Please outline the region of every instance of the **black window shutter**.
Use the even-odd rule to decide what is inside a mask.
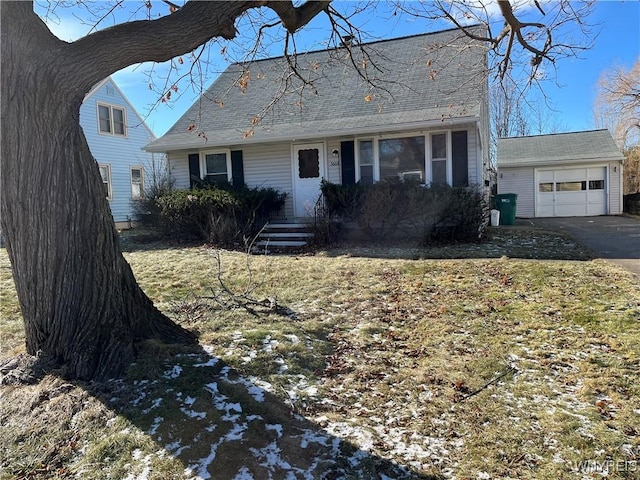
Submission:
[[[232,180],[233,187],[237,188],[241,188],[245,185],[244,179],[243,156],[242,150],[238,150],[234,151],[231,151]]]
[[[189,170],[190,180],[190,186],[192,189],[199,179],[200,181],[200,157],[198,153],[188,155]]]
[[[354,141],[343,141],[341,144],[341,162],[342,184],[345,185],[355,185],[355,164]]]
[[[453,186],[457,187],[468,186],[468,152],[467,131],[452,131],[452,164]]]

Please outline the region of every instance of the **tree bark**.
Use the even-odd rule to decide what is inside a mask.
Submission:
[[[41,352],[65,367],[68,377],[80,379],[104,379],[119,375],[135,359],[135,345],[143,339],[157,338],[166,342],[194,343],[195,336],[174,323],[155,308],[136,283],[132,271],[122,255],[97,165],[91,154],[79,123],[79,110],[85,95],[93,85],[119,69],[142,61],[162,61],[187,52],[215,37],[231,38],[235,36],[235,20],[246,10],[266,5],[265,1],[190,2],[171,15],[155,20],[126,22],[69,43],[57,39],[33,11],[32,1],[2,2],[0,6],[0,29],[2,53],[0,63],[1,98],[0,223],[6,242],[24,321],[27,352],[34,355]],[[296,7],[289,2],[273,8],[291,32],[305,24],[326,6],[327,2],[309,2]]]
[[[156,338],[173,343],[194,343],[195,336],[174,323],[155,308],[137,284],[130,268],[122,255],[97,165],[90,152],[79,122],[79,110],[85,93],[97,82],[114,72],[133,63],[149,60],[161,61],[186,52],[216,36],[231,38],[235,35],[234,20],[245,11],[261,2],[190,2],[174,14],[159,20],[130,22],[90,35],[70,44],[57,39],[34,13],[32,2],[0,2],[1,46],[1,93],[0,223],[6,242],[24,321],[27,352],[34,355],[41,352],[65,367],[68,377],[80,379],[104,379],[119,375],[135,359],[135,345],[143,339]],[[293,16],[287,25],[293,28],[310,20],[309,7],[299,7],[305,15]]]
[[[150,300],[138,286],[131,270],[121,253],[117,235],[96,163],[91,154],[79,123],[79,109],[88,86],[81,78],[83,71],[91,67],[65,55],[65,44],[54,37],[42,22],[34,22],[31,3],[12,4],[2,2],[0,14],[2,32],[1,103],[0,218],[24,320],[27,352],[31,354],[42,352],[65,367],[68,377],[82,379],[104,379],[120,375],[134,359],[136,343],[146,338],[157,338],[170,343],[195,342],[195,336],[174,323],[155,308]]]

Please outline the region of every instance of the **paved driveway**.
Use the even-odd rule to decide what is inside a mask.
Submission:
[[[592,217],[535,218],[530,220],[533,225],[547,230],[564,232],[592,250],[597,257],[605,259],[622,266],[640,276],[640,220],[627,216],[598,216]]]

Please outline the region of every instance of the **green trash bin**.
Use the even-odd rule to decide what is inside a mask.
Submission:
[[[500,211],[500,225],[514,225],[515,223],[516,214],[517,194],[510,193],[506,194],[497,194],[494,199],[496,208]]]

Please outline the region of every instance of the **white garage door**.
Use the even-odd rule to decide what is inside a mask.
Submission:
[[[587,216],[607,214],[606,167],[595,167],[593,168],[580,168],[549,170],[538,170],[536,176],[536,217]]]

